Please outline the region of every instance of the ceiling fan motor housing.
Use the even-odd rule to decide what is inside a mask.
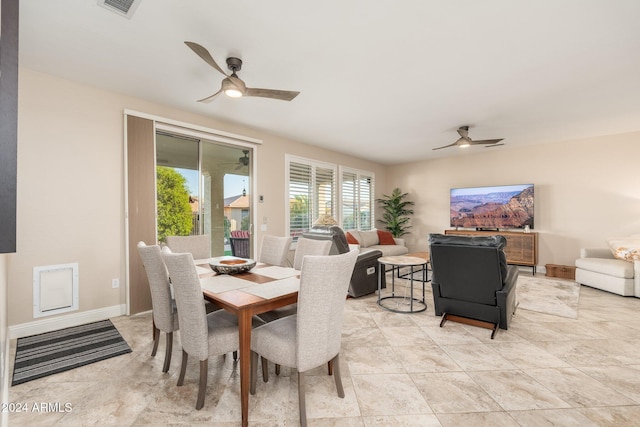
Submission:
[[[240,71],[242,66],[242,60],[238,58],[234,57],[230,57],[226,59],[227,67],[234,73]]]

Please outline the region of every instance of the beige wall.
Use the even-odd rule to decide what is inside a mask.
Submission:
[[[286,153],[331,162],[371,171],[376,174],[376,198],[398,185],[416,202],[412,233],[407,240],[411,250],[425,249],[427,234],[448,229],[449,188],[456,187],[533,182],[536,186],[536,231],[540,233],[540,265],[547,263],[572,264],[582,246],[602,246],[606,237],[640,233],[640,182],[636,164],[640,154],[640,133],[618,135],[533,147],[487,150],[477,154],[387,167],[265,133],[130,97],[74,83],[22,68],[20,75],[18,171],[18,252],[6,263],[9,304],[8,323],[14,325],[32,321],[32,270],[34,266],[79,262],[80,312],[125,304],[125,289],[111,289],[111,278],[124,279],[123,109],[128,109],[264,140],[258,151],[258,187],[255,192],[264,196],[264,203],[256,204],[258,225],[266,216],[269,234],[283,234],[285,227],[284,157]],[[260,227],[255,226],[257,242],[261,238]]]
[[[587,246],[604,247],[606,238],[640,233],[640,175],[637,170],[640,157],[640,132],[527,147],[484,150],[478,154],[453,157],[390,167],[387,174],[390,186],[398,186],[416,202],[411,234],[408,238],[408,244],[413,249],[426,249],[428,233],[441,232],[449,227],[449,188],[507,184],[535,184],[535,231],[539,233],[539,265],[543,266],[547,263],[573,265],[581,247]]]
[[[383,166],[260,132],[249,128],[230,124],[119,94],[79,84],[26,69],[21,69],[19,87],[17,253],[8,265],[9,298],[8,321],[10,326],[32,321],[32,268],[38,266],[75,262],[79,263],[79,298],[80,312],[125,304],[125,289],[111,289],[111,278],[119,278],[124,284],[125,272],[123,149],[123,110],[128,109],[264,140],[258,150],[258,187],[255,192],[264,196],[264,202],[257,205],[257,218],[267,217],[269,234],[283,234],[285,229],[284,158],[286,153],[332,162],[339,158],[341,164],[374,172],[379,180],[378,193],[385,190],[386,170]],[[257,230],[257,242],[262,237]]]

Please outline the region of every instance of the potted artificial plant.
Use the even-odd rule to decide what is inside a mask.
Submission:
[[[414,202],[405,200],[409,193],[403,193],[399,188],[395,188],[390,196],[386,195],[376,200],[380,205],[384,211],[383,218],[378,220],[394,237],[399,238],[408,233],[408,229],[412,226],[408,225],[409,219],[409,215],[413,214],[413,210],[408,207],[415,205]]]

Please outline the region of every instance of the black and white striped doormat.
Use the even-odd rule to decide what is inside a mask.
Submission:
[[[93,363],[127,353],[132,351],[110,320],[105,320],[83,325],[77,326],[18,339],[13,373],[12,386],[43,377]]]

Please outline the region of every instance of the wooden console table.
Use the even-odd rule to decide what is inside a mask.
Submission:
[[[538,257],[538,232],[532,232],[528,233],[512,231],[486,231],[464,230],[445,230],[445,234],[450,235],[480,236],[501,235],[505,237],[507,241],[507,245],[504,249],[508,264],[512,264],[532,267],[535,276]]]

